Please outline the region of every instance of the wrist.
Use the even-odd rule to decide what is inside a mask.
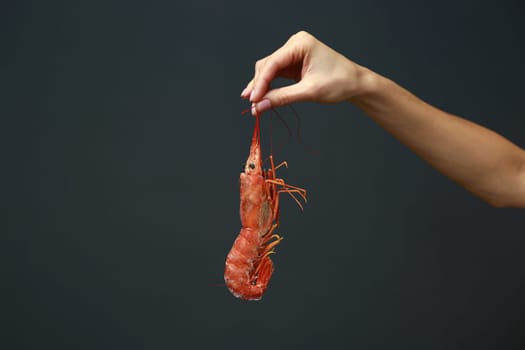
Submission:
[[[368,97],[378,94],[381,90],[382,82],[383,77],[378,74],[367,68],[362,66],[358,66],[357,69],[355,78],[356,80],[355,90],[347,100],[352,103],[358,103],[362,100]]]

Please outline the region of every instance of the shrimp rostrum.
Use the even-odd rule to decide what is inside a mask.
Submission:
[[[274,269],[273,264],[269,256],[282,239],[275,231],[279,224],[279,194],[288,193],[302,209],[301,199],[306,203],[306,190],[301,188],[289,185],[282,179],[276,177],[276,170],[283,166],[287,167],[287,162],[282,162],[276,166],[271,155],[269,157],[270,169],[263,169],[260,139],[259,115],[255,115],[255,125],[249,155],[243,171],[240,175],[240,217],[242,227],[227,257],[224,276],[226,286],[234,296],[246,300],[259,300],[265,292]]]

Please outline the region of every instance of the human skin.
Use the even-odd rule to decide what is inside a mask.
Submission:
[[[302,31],[292,36],[282,47],[256,63],[254,76],[240,95],[252,102],[252,114],[261,113],[269,109],[300,101],[310,101],[325,103],[351,102],[378,124],[437,170],[494,207],[512,207],[525,208],[525,151],[500,135],[484,127],[441,110],[423,101],[391,80],[350,60],[321,42],[309,33]],[[277,76],[297,81],[296,83],[283,87],[271,89],[270,84]]]

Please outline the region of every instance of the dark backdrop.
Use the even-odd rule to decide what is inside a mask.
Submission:
[[[291,183],[308,188],[310,201],[302,213],[291,200],[283,197],[280,232],[286,237],[273,259],[277,268],[265,297],[259,303],[235,300],[222,284],[224,259],[238,232],[238,176],[247,155],[254,119],[239,112],[248,105],[238,97],[253,72],[254,62],[277,48],[293,33],[304,28],[357,62],[386,75],[436,106],[492,128],[524,148],[525,13],[521,1],[370,1],[266,2],[174,1],[2,1],[0,23],[2,36],[1,75],[2,220],[0,242],[2,349],[133,349],[236,348],[461,349],[517,349],[525,345],[525,232],[524,210],[491,208],[436,172],[349,104],[332,105],[296,104],[302,118],[301,143],[295,137],[275,155],[291,165],[280,174]],[[286,129],[274,121],[271,132],[275,143],[286,140]],[[283,108],[284,119],[295,129],[295,117]],[[263,141],[268,147],[270,118],[266,118]]]

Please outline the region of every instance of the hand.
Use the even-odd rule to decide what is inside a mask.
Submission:
[[[364,73],[369,71],[353,62],[324,44],[307,32],[301,31],[290,37],[288,41],[280,48],[270,55],[258,61],[255,66],[255,75],[241,94],[242,98],[249,98],[252,103],[252,114],[263,112],[271,108],[277,107],[299,101],[313,101],[323,103],[335,103],[350,99],[366,90],[366,85],[370,83],[370,79],[365,78],[370,75]],[[271,89],[270,84],[277,76],[295,80],[295,84],[279,88]]]

